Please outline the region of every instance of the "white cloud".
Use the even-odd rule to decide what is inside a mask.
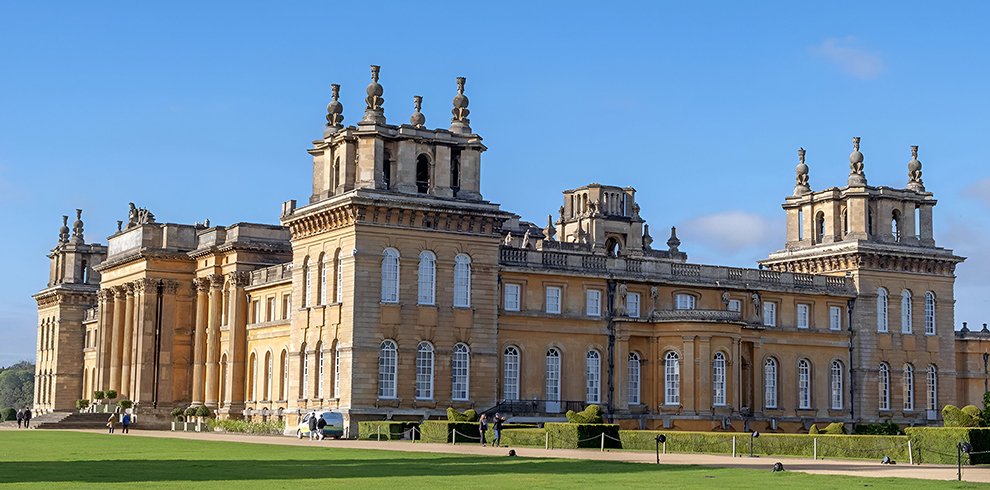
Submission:
[[[837,66],[846,73],[863,80],[875,79],[884,71],[885,65],[882,59],[877,55],[858,46],[857,38],[853,36],[847,36],[842,38],[828,38],[812,48],[814,52]]]
[[[742,249],[760,248],[766,254],[784,241],[783,222],[757,214],[739,210],[732,210],[696,217],[682,223],[678,230],[679,237],[684,243],[682,248],[689,249],[693,246],[702,245],[710,249],[725,252],[738,252]]]

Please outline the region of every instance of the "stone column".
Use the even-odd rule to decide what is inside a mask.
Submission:
[[[196,278],[195,283],[197,292],[196,301],[196,313],[193,352],[193,368],[192,405],[201,405],[204,401],[204,367],[206,348],[206,333],[208,310],[208,302],[209,280],[205,278]]]
[[[128,282],[125,286],[126,290],[126,296],[123,331],[122,361],[121,376],[119,399],[129,399],[131,392],[131,376],[134,322],[134,284]]]
[[[763,373],[764,363],[762,356],[762,346],[759,341],[754,341],[752,348],[752,359],[753,367],[751,371],[752,402],[751,410],[756,418],[761,418],[765,405],[765,389]]]
[[[218,406],[220,344],[219,325],[221,319],[223,276],[218,274],[209,275],[210,283],[210,289],[208,295],[209,303],[207,309],[207,331],[206,360],[205,405],[215,410]]]
[[[695,348],[695,341],[694,337],[683,337],[681,369],[681,403],[684,412],[692,413],[697,410],[695,385],[696,381]]]
[[[97,371],[96,376],[92,383],[92,391],[108,389],[109,384],[111,351],[113,310],[114,306],[112,289],[100,289],[99,321],[96,336],[97,358],[96,365]],[[92,393],[88,393],[84,398],[92,397]]]
[[[249,283],[249,272],[235,272],[227,275],[231,287],[227,314],[229,330],[229,340],[227,348],[227,368],[225,373],[224,390],[225,409],[230,413],[236,414],[244,408],[246,373],[249,368],[247,364],[247,349],[246,330],[248,301],[244,289]]]
[[[125,301],[126,295],[124,287],[120,286],[113,287],[114,301],[114,306],[112,318],[112,324],[111,347],[109,363],[110,366],[109,389],[119,391],[121,387],[121,373],[123,341],[123,331],[125,312]]]

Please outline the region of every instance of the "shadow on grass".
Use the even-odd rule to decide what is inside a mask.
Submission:
[[[426,459],[395,458],[375,461],[357,459],[323,460],[318,459],[290,461],[282,460],[137,460],[133,459],[31,462],[0,462],[0,483],[55,482],[73,482],[106,483],[152,481],[207,481],[336,479],[429,476],[499,475],[504,476],[534,474],[574,476],[584,474],[636,474],[652,472],[697,471],[702,469],[690,466],[656,466],[632,463],[516,458],[487,459],[459,457],[442,457]]]

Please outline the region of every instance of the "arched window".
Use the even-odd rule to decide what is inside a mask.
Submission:
[[[823,212],[819,211],[816,215],[815,224],[816,242],[821,243],[824,241],[826,232],[826,225],[825,216]]]
[[[465,254],[459,254],[455,256],[454,277],[454,307],[470,307],[471,301],[471,258]]]
[[[416,170],[416,179],[417,193],[424,194],[428,193],[431,187],[431,175],[430,167],[431,167],[429,159],[425,154],[421,154],[417,157]]]
[[[900,212],[897,210],[893,210],[891,218],[891,233],[894,240],[899,242],[901,238],[900,221]]]
[[[712,367],[713,380],[712,395],[712,402],[713,406],[726,406],[726,361],[725,356],[722,352],[718,352],[714,355]]]
[[[518,348],[514,346],[509,346],[505,348],[503,355],[503,400],[519,400],[520,354]]]
[[[312,291],[311,269],[308,255],[303,262],[304,288],[303,307],[310,307],[311,303]],[[261,321],[261,318],[257,318],[256,321]]]
[[[675,295],[675,309],[680,310],[691,310],[695,309],[696,299],[693,295],[684,293],[680,293]]]
[[[327,305],[327,279],[328,265],[325,253],[321,253],[319,257],[319,267],[318,274],[319,282],[318,286],[319,290],[319,305]]]
[[[903,366],[902,379],[902,389],[903,409],[906,411],[914,411],[914,370],[911,364],[908,363]]]
[[[831,363],[831,381],[830,386],[831,390],[830,403],[830,408],[834,410],[841,410],[843,407],[843,383],[844,371],[842,362],[836,360]]]
[[[882,363],[879,365],[878,378],[878,402],[879,410],[886,411],[890,410],[890,371],[889,367],[886,363]]]
[[[391,340],[384,340],[380,346],[379,365],[379,384],[378,397],[384,399],[395,399],[396,397],[397,345]]]
[[[333,393],[335,398],[340,398],[340,361],[341,351],[339,342],[335,344],[334,353],[333,380]]]
[[[841,216],[843,231],[842,229],[843,236],[847,235],[849,230],[848,223],[848,212],[846,208],[843,208],[841,212]]]
[[[431,343],[424,341],[418,344],[416,362],[416,398],[420,400],[431,400],[433,397],[434,381],[434,349]]]
[[[420,254],[419,258],[418,279],[418,304],[423,305],[435,305],[435,293],[436,257],[434,253],[425,249]]]
[[[546,397],[549,402],[559,402],[560,398],[561,369],[560,356],[560,352],[555,348],[551,348],[547,351],[546,358],[546,371],[545,375],[546,381]],[[559,412],[559,407],[556,408]]]
[[[288,400],[289,373],[288,358],[287,351],[283,349],[280,356],[280,378],[281,384],[279,392],[279,400]]]
[[[910,290],[904,289],[901,294],[901,332],[907,334],[912,334],[912,329],[913,316],[912,313],[912,296]]]
[[[670,351],[665,356],[664,364],[665,380],[665,396],[664,401],[665,405],[680,405],[680,380],[679,357],[676,352]]]
[[[628,403],[631,405],[639,405],[641,389],[640,385],[641,375],[641,359],[638,353],[632,351],[628,357],[627,378],[628,376]]]
[[[938,410],[938,398],[937,394],[938,392],[937,388],[938,384],[937,375],[937,367],[933,364],[928,366],[927,373],[927,410],[932,411]]]
[[[335,259],[336,267],[335,294],[335,302],[339,304],[342,303],[343,295],[343,291],[342,287],[343,283],[343,268],[342,270],[343,259],[341,255],[339,248],[336,253],[336,261]]]
[[[452,387],[452,400],[464,401],[469,399],[470,353],[467,344],[459,343],[454,346],[452,357],[452,376],[453,380]]]
[[[589,350],[586,355],[586,403],[600,403],[601,366],[600,354],[595,350]]]
[[[765,408],[777,408],[778,404],[778,368],[777,361],[773,358],[767,358],[764,364],[764,402]]]
[[[934,293],[928,290],[925,294],[925,331],[926,335],[935,335],[936,331],[936,324],[935,320],[936,310],[936,299]]]
[[[812,393],[811,374],[811,363],[806,359],[801,359],[798,364],[798,409],[811,409],[811,397]]]
[[[308,399],[309,377],[309,359],[306,350],[307,344],[303,343],[300,348],[300,354],[302,370],[301,374],[302,376],[300,390],[300,398],[304,399]]]
[[[322,400],[324,397],[324,386],[325,364],[325,355],[322,342],[318,342],[316,347],[317,357],[317,367],[318,371],[317,392],[316,397]]]
[[[266,353],[265,360],[265,382],[264,387],[263,400],[268,401],[272,400],[273,384],[273,361],[271,352],[270,351]]]
[[[383,252],[381,279],[381,301],[384,303],[398,303],[399,299],[398,290],[399,292],[399,251],[393,248],[386,248]]]
[[[258,378],[258,363],[257,354],[252,352],[250,359],[250,367],[248,375],[247,390],[247,396],[248,400],[253,401],[255,400],[256,390],[256,385]]]
[[[881,287],[877,290],[876,311],[877,331],[882,333],[889,332],[888,311],[888,293],[886,289]]]

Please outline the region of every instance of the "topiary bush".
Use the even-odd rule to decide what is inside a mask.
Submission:
[[[451,422],[474,422],[478,420],[478,415],[475,409],[469,409],[462,413],[457,411],[451,407],[447,407],[447,420]]]
[[[946,405],[942,410],[943,423],[945,427],[977,427],[980,423],[980,412],[978,408],[972,405],[967,405],[961,409],[953,405]]]
[[[118,394],[116,390],[108,390],[104,392],[106,400],[107,399],[108,399],[112,400],[117,398]]]
[[[809,430],[808,434],[811,435],[816,435],[820,433],[819,429],[818,429],[817,425],[813,424],[812,424]]]
[[[77,409],[82,410],[88,407],[90,403],[89,400],[85,399],[80,399],[76,400],[75,405]]]
[[[586,424],[564,423],[546,423],[545,428],[550,437],[551,448],[595,448],[601,446],[601,435],[605,433],[605,448],[623,448],[618,424]]]
[[[101,390],[96,390],[98,391],[94,391],[93,396],[94,400],[98,400],[101,401],[105,399],[106,395],[105,391]]]
[[[190,406],[183,411],[184,414],[188,417],[196,416],[197,407],[194,406]]]
[[[579,412],[576,412],[569,410],[565,413],[569,423],[582,424],[602,424],[603,420],[601,407],[597,405],[588,405],[585,409]]]
[[[195,415],[199,417],[210,417],[213,415],[211,411],[206,405],[201,405],[196,408]]]
[[[530,447],[545,447],[547,430],[539,428],[503,428],[501,436],[501,445],[506,446],[513,446],[517,447],[521,446]],[[494,439],[494,430],[490,428],[486,433],[486,441],[491,444]]]
[[[121,400],[116,404],[119,406],[123,409],[128,409],[132,408],[134,404],[133,401],[129,400]]]
[[[961,442],[969,442],[973,447],[973,452],[990,451],[990,429],[982,428],[952,427],[913,427],[904,429],[912,441],[915,462],[926,464],[956,464],[957,452],[956,446]],[[990,454],[963,454],[963,462],[970,464],[985,464],[990,463]]]
[[[170,411],[170,415],[177,421],[182,417],[183,417],[185,411],[186,410],[181,407],[175,407]]]
[[[844,423],[840,422],[835,422],[828,424],[823,430],[819,431],[824,434],[831,435],[845,435]]]

